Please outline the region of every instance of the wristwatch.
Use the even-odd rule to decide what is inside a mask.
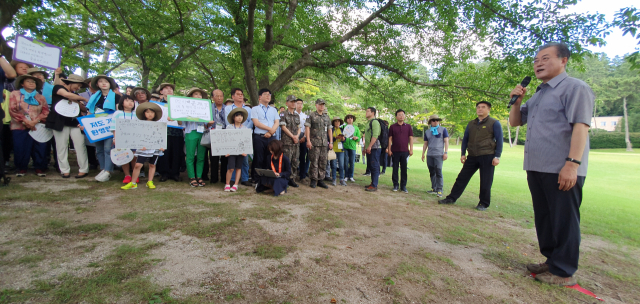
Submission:
[[[500,160],[500,157],[493,157],[495,158],[499,160]]]
[[[444,154],[448,154],[447,150],[446,152],[445,150]]]
[[[571,158],[568,157],[564,160],[575,163],[579,165],[581,165],[581,161]]]

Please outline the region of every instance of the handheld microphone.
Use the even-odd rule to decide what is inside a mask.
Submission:
[[[526,76],[521,83],[521,87],[526,88],[530,82],[531,81],[531,77],[530,76]],[[511,99],[509,103],[507,108],[510,108],[517,100],[520,96],[521,95],[514,95]]]

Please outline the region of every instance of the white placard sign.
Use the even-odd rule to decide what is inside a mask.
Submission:
[[[72,118],[77,117],[80,112],[80,108],[78,104],[75,102],[70,102],[67,100],[61,100],[56,104],[55,109],[55,111],[60,115],[67,117],[71,117]]]
[[[173,120],[183,121],[206,122],[212,121],[211,112],[211,101],[207,99],[192,98],[176,96],[169,96],[168,99],[169,117]]]
[[[349,138],[353,137],[354,133],[355,133],[355,129],[353,125],[349,125],[345,126],[343,133],[345,137]]]
[[[168,128],[169,127],[182,129],[183,127],[178,124],[177,121],[168,121],[169,113],[168,107],[167,107],[166,103],[154,102],[152,102],[158,105],[159,105],[163,112],[162,118],[158,121],[167,123]]]
[[[118,166],[121,166],[130,163],[134,158],[134,153],[129,149],[112,149],[110,153],[111,159],[114,164]]]
[[[38,122],[35,126],[36,130],[34,132],[33,130],[29,131],[29,135],[36,141],[41,143],[45,143],[49,141],[53,137],[53,133],[51,129],[46,129],[45,124],[39,123]]]
[[[212,156],[230,155],[253,154],[252,136],[252,131],[249,129],[215,129],[210,131],[211,145],[211,150]]]
[[[16,38],[15,46],[13,55],[13,59],[34,64],[40,66],[52,69],[56,69],[60,67],[61,59],[61,48],[56,46],[19,35]]]
[[[120,149],[140,149],[144,148],[149,149],[167,149],[167,132],[166,123],[161,122],[143,121],[124,119],[117,119],[116,140],[116,146]]]

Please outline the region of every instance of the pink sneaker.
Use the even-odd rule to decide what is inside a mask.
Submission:
[[[232,192],[236,192],[238,188],[237,189],[237,185],[235,185],[231,187],[230,191]]]
[[[226,192],[230,192],[231,187],[230,186],[228,183],[226,186],[225,184],[224,191]]]
[[[132,181],[132,177],[129,175],[125,176],[125,177],[122,182],[123,184],[127,184],[131,182]]]

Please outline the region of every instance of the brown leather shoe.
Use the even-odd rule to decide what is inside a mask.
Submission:
[[[530,263],[532,264],[527,264],[526,267],[529,273],[541,274],[549,271],[549,267],[548,264],[544,263],[534,264],[536,263]]]
[[[551,274],[550,272],[547,272],[536,275],[535,279],[542,282],[550,285],[565,286],[572,286],[577,284],[577,280],[574,276],[563,278],[565,277],[561,277]]]

